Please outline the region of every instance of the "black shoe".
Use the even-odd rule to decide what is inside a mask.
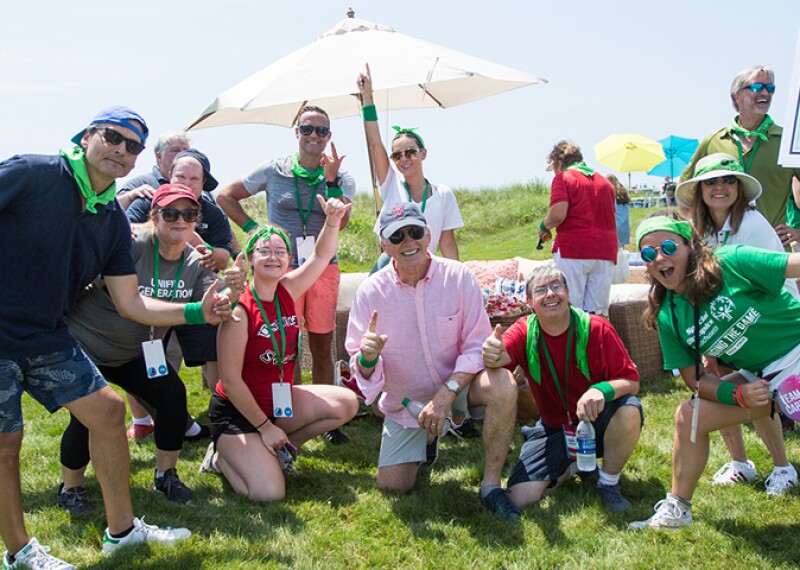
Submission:
[[[176,469],[173,468],[166,471],[162,477],[154,477],[154,490],[158,491],[164,494],[168,500],[184,504],[188,503],[192,500],[193,496],[191,489],[186,486],[178,477]]]
[[[91,505],[88,500],[86,491],[84,487],[74,487],[65,490],[62,482],[57,493],[57,501],[58,505],[70,513],[70,515],[76,516],[87,515],[93,513],[94,509]]]
[[[184,435],[184,441],[188,441],[192,442],[210,438],[210,431],[209,427],[205,425],[199,424],[200,428],[200,432],[198,434],[191,436]]]
[[[338,429],[334,429],[329,431],[322,434],[323,439],[324,439],[330,443],[336,445],[347,444],[350,440],[350,438]]]
[[[481,500],[487,507],[490,511],[496,514],[503,520],[509,522],[519,522],[521,515],[521,511],[513,504],[508,496],[508,492],[501,488],[497,488],[492,491],[486,496],[482,496],[479,489],[479,496]]]
[[[620,512],[628,510],[632,508],[631,503],[622,495],[619,483],[609,486],[603,485],[598,482],[595,487],[599,494],[604,504],[611,510],[616,512]]]
[[[421,463],[420,467],[427,468],[432,468],[438,459],[438,449],[439,437],[435,436],[426,446],[426,460]]]
[[[450,433],[460,439],[476,439],[482,436],[481,432],[475,427],[476,423],[474,419],[469,418],[464,420],[464,421],[460,427],[451,427]]]

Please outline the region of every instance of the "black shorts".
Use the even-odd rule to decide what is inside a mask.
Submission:
[[[521,483],[536,481],[550,481],[550,486],[554,486],[558,480],[569,468],[573,460],[568,458],[562,427],[554,428],[544,426],[540,421],[533,426],[522,427],[524,442],[520,452],[520,458],[514,467],[508,481],[508,487]],[[640,411],[641,425],[643,425],[643,415],[641,403],[635,396],[625,395],[605,405],[603,410],[593,424],[595,428],[597,457],[603,457],[603,441],[605,432],[612,417],[621,406],[626,405],[634,406]]]
[[[188,367],[193,367],[200,366],[208,362],[213,362],[217,361],[217,348],[216,343],[218,326],[214,325],[202,324],[204,325],[182,325],[174,327],[166,334],[164,345],[168,343],[169,337],[172,333],[176,334],[177,338],[182,350],[184,363]]]
[[[209,425],[212,439],[215,443],[221,434],[232,434],[234,435],[252,433],[257,433],[258,431],[238,410],[231,401],[221,396],[215,391],[212,396],[209,403]],[[269,417],[270,421],[274,422],[274,417]]]

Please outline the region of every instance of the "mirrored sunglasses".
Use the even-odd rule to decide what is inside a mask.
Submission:
[[[329,127],[323,126],[301,125],[298,128],[301,135],[308,136],[312,134],[312,132],[316,132],[317,135],[322,138],[327,137],[331,132]]]
[[[775,92],[775,87],[776,87],[774,83],[754,83],[742,88],[747,89],[754,93],[758,93],[765,89],[771,94]]]
[[[663,240],[660,247],[643,247],[640,253],[643,260],[647,263],[652,263],[656,258],[659,250],[666,256],[672,256],[677,252],[678,245],[674,240]]]
[[[160,212],[165,222],[176,222],[180,216],[187,222],[195,222],[199,219],[200,210],[196,208],[189,208],[181,210],[174,208],[167,207],[161,209]]]
[[[400,160],[404,157],[407,159],[410,159],[414,157],[419,153],[419,149],[413,147],[409,147],[403,151],[396,151],[391,153],[390,158],[396,162]]]
[[[138,155],[145,149],[144,145],[138,141],[131,139],[125,137],[118,132],[108,127],[98,127],[94,129],[99,133],[106,143],[112,146],[117,146],[124,141],[126,151],[132,155]]]
[[[714,186],[720,178],[724,184],[729,185],[735,184],[737,181],[737,177],[734,175],[725,175],[721,177],[716,177],[708,179],[702,181],[705,186]]]
[[[425,234],[425,228],[418,226],[412,226],[406,232],[402,229],[398,230],[389,236],[388,239],[392,244],[397,245],[401,244],[405,240],[406,234],[413,240],[420,240]]]

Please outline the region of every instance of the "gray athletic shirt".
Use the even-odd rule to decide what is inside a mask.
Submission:
[[[68,318],[69,330],[96,365],[119,367],[142,356],[141,343],[149,338],[150,327],[127,319],[119,315],[104,282],[100,276],[83,292]],[[151,230],[142,230],[133,243],[133,255],[137,273],[140,293],[145,296],[169,300],[179,265],[179,260],[169,261],[159,257],[159,286],[154,288],[154,244]],[[200,264],[201,255],[188,244],[184,252],[185,262],[181,277],[175,292],[174,301],[180,303],[200,301],[204,293],[216,278],[215,274]],[[162,338],[169,327],[156,328],[154,338]]]

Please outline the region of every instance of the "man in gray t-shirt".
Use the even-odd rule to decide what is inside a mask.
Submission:
[[[263,191],[266,195],[268,224],[279,226],[288,232],[292,244],[291,267],[297,268],[313,249],[313,245],[325,221],[325,214],[314,196],[336,197],[346,203],[352,202],[355,192],[355,181],[349,174],[339,170],[343,157],[338,156],[335,145],[331,144],[331,155],[326,155],[325,150],[331,138],[330,121],[326,112],[318,107],[306,107],[300,113],[295,130],[299,145],[298,151],[295,155],[262,163],[246,175],[223,188],[217,197],[217,203],[233,221],[249,232],[259,226],[242,208],[240,201]],[[331,354],[339,279],[338,265],[334,256],[328,269],[313,287],[296,302],[297,315],[303,317],[313,361],[313,383],[318,384],[333,384],[333,365]],[[342,443],[347,440],[340,432],[325,438],[335,443]],[[349,221],[347,214],[341,223],[343,229]]]

